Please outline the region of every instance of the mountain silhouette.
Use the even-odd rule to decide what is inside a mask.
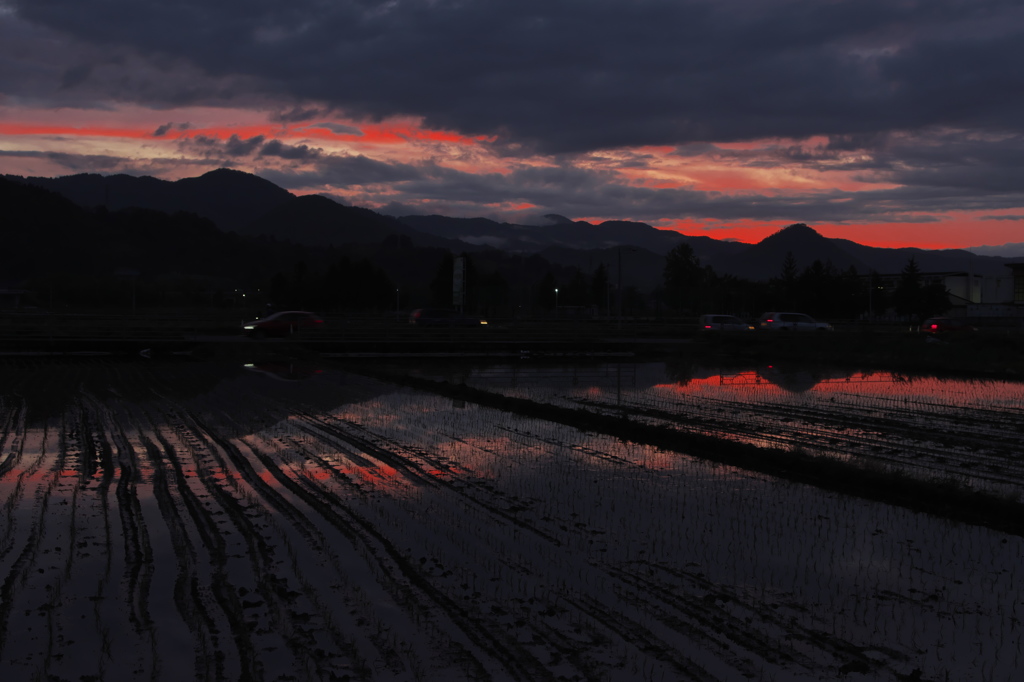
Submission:
[[[0,239],[5,244],[0,253],[0,268],[3,283],[8,286],[43,276],[80,277],[108,277],[130,272],[147,278],[184,275],[235,278],[240,282],[257,281],[287,263],[304,259],[313,262],[320,254],[306,247],[275,243],[222,231],[210,221],[193,213],[177,212],[172,214],[151,209],[127,208],[117,211],[83,208],[70,200],[44,188],[0,178],[0,202],[5,208],[5,219],[0,222]]]
[[[773,234],[754,245],[750,245],[737,253],[710,259],[708,264],[718,272],[755,280],[766,280],[779,275],[787,255],[791,253],[799,272],[808,267],[816,260],[824,264],[831,264],[837,271],[845,271],[854,266],[859,273],[866,274],[871,269],[866,262],[842,249],[835,241],[827,238],[805,224],[794,224]]]
[[[105,207],[113,211],[129,207],[151,209],[171,213],[182,211],[196,214],[211,220],[222,230],[237,230],[292,199],[294,195],[268,181],[251,174],[231,169],[217,169],[198,177],[167,181],[145,176],[81,174],[53,178],[4,176],[9,179],[40,187],[58,193],[85,208]]]
[[[101,205],[112,211],[132,207],[162,211],[192,213],[212,221],[219,229],[252,236],[262,235],[283,242],[318,247],[360,244],[371,246],[398,234],[418,246],[475,252],[490,248],[523,255],[542,254],[553,263],[583,269],[582,263],[611,263],[612,250],[630,247],[662,257],[682,242],[690,245],[700,262],[719,273],[762,282],[778,276],[789,252],[801,271],[817,260],[843,272],[853,266],[860,273],[896,274],[913,256],[922,272],[969,272],[989,276],[1006,276],[1004,264],[1015,259],[971,254],[964,250],[891,249],[866,246],[849,240],[826,238],[805,224],[794,224],[754,244],[687,235],[639,222],[614,220],[596,224],[572,220],[557,214],[547,214],[544,225],[521,225],[480,218],[455,218],[437,215],[389,217],[364,208],[345,206],[329,198],[315,195],[298,197],[268,181],[246,172],[221,168],[198,177],[171,181],[124,175],[83,174],[52,178],[5,176],[9,180],[50,190],[89,210]],[[657,263],[645,263],[647,270],[631,282],[656,281],[661,273]]]
[[[477,250],[475,246],[421,232],[392,217],[383,215],[366,208],[346,206],[330,198],[318,195],[295,196],[275,207],[257,219],[239,228],[240,233],[256,236],[263,235],[284,241],[311,246],[341,246],[347,244],[379,244],[392,235],[408,236],[412,243],[419,246],[443,248],[457,252]]]
[[[600,249],[618,246],[634,246],[664,255],[681,242],[693,239],[671,230],[660,230],[644,223],[625,221],[608,221],[595,225],[585,221],[573,221],[555,214],[544,216],[551,222],[541,226],[505,223],[483,218],[454,218],[436,215],[422,216],[404,216],[398,219],[403,223],[420,231],[473,244],[480,244],[516,252],[539,252],[552,246],[580,249]]]
[[[272,209],[259,218],[240,229],[245,234],[270,236],[276,239],[316,246],[323,246],[364,243],[379,243],[391,234],[409,234],[411,230],[399,222],[369,210],[344,206],[326,197],[315,195],[307,195],[292,198],[288,201]]]

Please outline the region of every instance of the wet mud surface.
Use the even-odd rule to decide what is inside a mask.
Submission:
[[[233,367],[196,363],[19,363],[0,370],[0,680],[792,680],[1011,679],[1022,664],[1024,539],[701,461],[681,452],[654,448],[376,381],[337,369]]]

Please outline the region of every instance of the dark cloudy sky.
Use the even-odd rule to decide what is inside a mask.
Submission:
[[[528,221],[552,212],[587,220],[628,219],[710,236],[754,241],[792,222],[806,222],[825,234],[881,245],[962,246],[1024,242],[1024,2],[1018,0],[221,0],[0,0],[0,172],[49,176],[83,172],[147,174],[174,180],[224,166],[254,172],[298,193],[317,192],[393,214],[434,213]]]

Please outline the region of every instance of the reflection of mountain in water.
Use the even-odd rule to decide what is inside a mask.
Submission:
[[[205,394],[191,398],[186,404],[204,419],[216,422],[221,431],[233,436],[256,432],[284,420],[298,412],[328,413],[345,404],[361,402],[399,390],[394,386],[342,371],[320,369],[311,365],[280,363],[262,365],[258,372],[251,367],[239,367],[238,375],[220,382]]]
[[[684,387],[694,382],[706,383],[710,381],[733,385],[766,382],[795,393],[808,391],[821,382],[849,379],[857,372],[823,366],[789,365],[772,365],[756,369],[751,367],[729,368],[701,366],[685,358],[672,358],[663,362],[539,363],[531,362],[480,364],[452,363],[411,370],[414,374],[458,384],[468,383],[485,388],[562,388],[566,387],[645,390],[659,385],[672,384]]]
[[[123,400],[142,403],[167,394],[177,397],[186,397],[210,391],[220,382],[240,372],[239,368],[225,364],[199,363],[188,361],[159,362],[137,359],[89,358],[58,358],[36,359],[17,358],[0,362],[0,396],[6,401],[13,399],[23,401],[29,424],[35,424],[64,414],[69,407],[86,395],[103,403],[113,400]]]
[[[181,406],[201,419],[216,421],[228,437],[254,431],[282,420],[302,409],[324,413],[345,404],[362,401],[394,391],[395,387],[341,371],[321,371],[312,365],[264,364],[259,372],[248,369],[241,363],[180,361],[160,362],[132,360],[92,359],[88,361],[19,361],[0,364],[0,407],[6,412],[23,403],[29,425],[37,425],[65,414],[72,406],[85,398],[106,404],[128,402],[148,410],[163,410],[168,404]]]
[[[853,376],[857,372],[817,366],[812,367],[796,365],[781,366],[777,365],[771,365],[757,370],[757,376],[790,392],[797,393],[805,392],[825,381],[847,379]]]

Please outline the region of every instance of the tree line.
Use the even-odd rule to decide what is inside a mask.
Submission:
[[[667,255],[663,277],[665,301],[671,309],[693,315],[709,312],[752,314],[767,310],[797,311],[820,317],[852,319],[867,315],[882,316],[890,313],[903,317],[927,317],[943,313],[950,307],[949,292],[940,281],[925,282],[916,260],[912,256],[904,267],[894,288],[884,286],[879,273],[860,273],[852,266],[845,270],[836,269],[829,261],[816,260],[802,270],[798,269],[793,253],[788,252],[781,265],[779,274],[765,283],[715,273],[711,267],[702,267],[689,244],[679,244]]]

